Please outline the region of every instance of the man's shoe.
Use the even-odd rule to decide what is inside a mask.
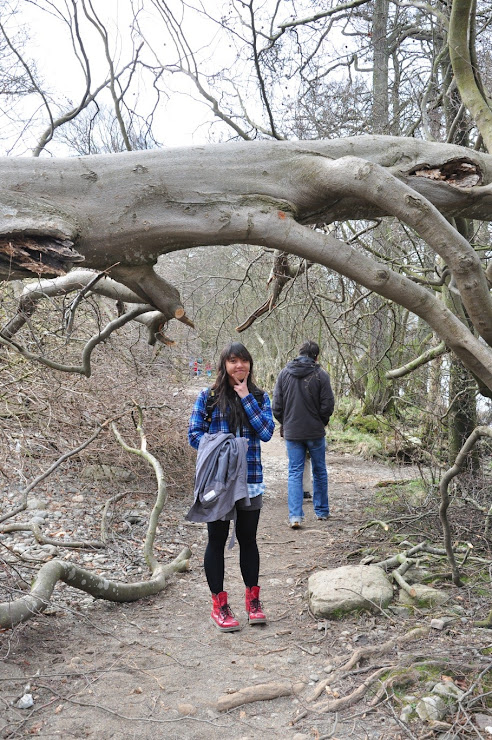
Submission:
[[[240,626],[238,621],[235,617],[227,602],[227,592],[221,592],[217,594],[212,594],[213,607],[211,614],[211,620],[220,631],[225,632],[230,632],[239,630]]]
[[[312,494],[308,491],[304,491],[303,494],[303,498],[306,499],[310,499],[312,498]]]
[[[297,518],[293,518],[289,520],[289,526],[293,529],[298,529],[301,527],[302,521],[301,519]]]
[[[330,514],[326,514],[328,515],[317,516],[317,520],[320,521],[324,521],[329,519],[330,518]]]

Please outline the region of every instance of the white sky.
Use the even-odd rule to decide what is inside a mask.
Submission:
[[[80,67],[74,57],[73,50],[67,27],[62,21],[24,0],[16,22],[27,24],[30,41],[27,51],[29,58],[36,60],[39,73],[56,100],[70,99],[75,105],[79,100],[84,88],[84,80]],[[213,114],[198,94],[192,82],[181,75],[174,75],[170,81],[174,89],[167,101],[163,96],[156,117],[155,135],[165,146],[176,146],[203,143],[207,141],[208,128],[207,123],[214,120]],[[104,0],[104,3],[94,2],[98,12],[104,12],[115,60],[129,62],[129,32],[132,15],[129,0]],[[91,60],[97,60],[93,68],[95,76],[100,69],[99,79],[94,79],[92,87],[106,75],[108,68],[100,38],[93,27],[86,23],[82,25]],[[157,21],[149,16],[141,19],[145,24],[149,39],[163,63],[174,61],[173,48],[164,44],[162,20]],[[187,33],[198,49],[206,38],[213,38],[216,29],[202,20],[186,27]],[[28,128],[12,153],[29,154],[36,138]],[[141,84],[139,90],[138,110],[144,114],[153,99]],[[42,107],[43,125],[36,128],[36,136],[47,126],[49,119]],[[31,96],[30,104],[36,108],[40,107],[40,96]],[[59,148],[50,143],[51,154],[64,154]],[[222,0],[208,0],[209,5],[222,6]],[[219,53],[216,43],[207,53]],[[107,104],[111,104],[109,93],[105,94]],[[147,60],[155,62],[147,52]]]

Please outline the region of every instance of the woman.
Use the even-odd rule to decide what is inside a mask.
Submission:
[[[191,445],[197,449],[204,434],[222,432],[244,437],[248,440],[247,455],[247,485],[250,505],[243,505],[243,500],[236,503],[236,534],[240,548],[240,569],[246,588],[245,604],[249,624],[261,624],[267,622],[259,598],[259,554],[256,536],[264,489],[260,444],[260,440],[265,442],[271,439],[275,427],[268,395],[256,386],[253,375],[253,360],[247,349],[240,342],[233,342],[222,351],[219,362],[217,377],[211,389],[203,389],[196,400],[189,424],[188,438]],[[228,604],[227,594],[224,590],[224,552],[231,520],[208,521],[208,541],[204,558],[205,573],[212,596],[212,606],[211,619],[220,631],[235,631],[239,629],[239,624]]]

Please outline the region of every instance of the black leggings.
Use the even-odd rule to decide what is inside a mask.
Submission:
[[[250,588],[258,584],[260,561],[256,538],[260,509],[249,511],[242,509],[237,509],[236,534],[240,549],[240,568],[245,586]],[[231,522],[218,520],[207,524],[209,538],[204,557],[204,565],[207,582],[212,593],[216,594],[224,591],[224,552]]]

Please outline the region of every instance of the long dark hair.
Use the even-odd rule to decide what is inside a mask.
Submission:
[[[218,406],[222,413],[226,416],[231,433],[235,434],[236,430],[244,426],[251,427],[242,405],[241,400],[230,384],[226,368],[226,361],[234,356],[250,363],[250,369],[247,381],[248,388],[251,393],[261,396],[263,392],[256,385],[253,373],[253,359],[250,353],[242,343],[238,342],[232,342],[222,350],[219,360],[217,371],[217,376],[212,388],[215,392],[215,396],[216,400],[214,404]]]

